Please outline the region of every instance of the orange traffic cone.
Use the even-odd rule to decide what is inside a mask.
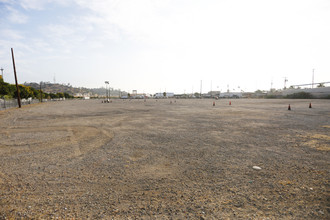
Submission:
[[[309,105],[309,108],[312,108],[311,102]]]
[[[290,104],[289,103],[288,110],[291,110]]]
[[[213,106],[215,106],[215,102],[213,102]]]

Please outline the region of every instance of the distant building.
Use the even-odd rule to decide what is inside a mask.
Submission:
[[[211,91],[206,94],[212,97],[217,97],[215,96],[219,97],[220,95],[220,91]]]

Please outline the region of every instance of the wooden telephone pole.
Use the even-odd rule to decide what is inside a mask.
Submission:
[[[15,80],[17,91],[17,95],[18,105],[20,109],[21,107],[21,102],[19,88],[17,79],[16,70],[14,58],[13,48],[11,48],[12,57],[13,65]]]

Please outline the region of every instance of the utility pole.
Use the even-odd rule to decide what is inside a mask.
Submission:
[[[273,88],[273,80],[271,80],[271,85],[270,92],[272,92]]]
[[[11,48],[12,57],[13,65],[15,80],[17,91],[17,95],[18,105],[20,109],[21,107],[21,102],[19,88],[17,80],[16,70],[14,58],[13,48]]]
[[[312,89],[314,85],[314,68],[312,71],[313,75],[312,73]]]

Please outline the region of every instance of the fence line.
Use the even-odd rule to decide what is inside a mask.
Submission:
[[[17,99],[0,99],[0,110],[4,110],[5,109],[18,107],[18,104]],[[26,105],[30,104],[39,103],[39,100],[37,99],[22,99],[21,102],[22,105]]]
[[[11,108],[15,108],[19,106],[18,105],[17,99],[0,99],[0,111],[3,110]],[[21,105],[27,105],[37,103],[41,102],[40,101],[39,99],[34,99],[28,98],[30,99],[22,99],[21,101]],[[52,101],[59,101],[66,100],[63,98],[61,99],[53,99],[51,100],[43,99],[43,102]]]

